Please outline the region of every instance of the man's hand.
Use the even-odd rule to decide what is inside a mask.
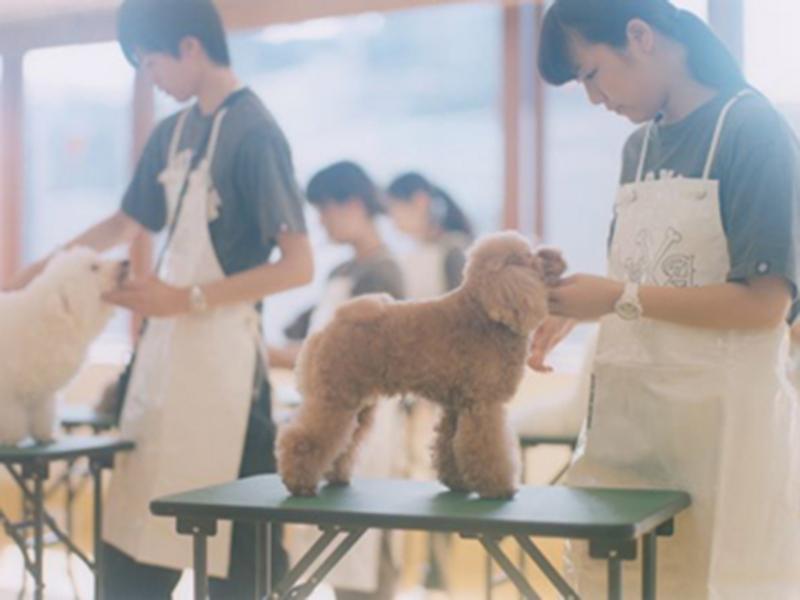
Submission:
[[[156,278],[150,278],[138,281],[131,281],[123,283],[121,287],[104,295],[105,301],[128,309],[145,317],[172,317],[190,312],[189,293],[188,289],[171,286]]]

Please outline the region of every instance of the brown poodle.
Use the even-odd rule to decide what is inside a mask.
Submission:
[[[298,360],[297,379],[304,400],[293,420],[281,428],[277,442],[278,469],[287,488],[295,495],[314,495],[321,477],[335,484],[349,483],[357,448],[371,426],[375,403],[379,397],[413,393],[439,404],[443,410],[432,452],[434,464],[441,482],[455,491],[474,491],[487,498],[508,497],[514,494],[519,476],[519,454],[517,442],[506,422],[504,404],[512,397],[522,377],[529,345],[529,336],[547,314],[546,285],[555,283],[566,267],[559,253],[550,249],[534,252],[524,237],[511,231],[485,236],[470,250],[463,285],[445,296],[429,301],[396,302],[386,295],[363,296],[342,305],[329,325],[306,341]]]

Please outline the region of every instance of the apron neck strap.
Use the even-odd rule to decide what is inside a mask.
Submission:
[[[719,115],[711,145],[707,158],[702,177],[705,180],[709,179],[710,173],[713,166],[721,135],[728,112],[737,101],[743,97],[753,93],[750,89],[744,89],[728,101]],[[641,182],[644,174],[644,168],[652,130],[655,125],[652,120],[647,126],[637,169],[635,182]]]
[[[655,123],[651,121],[646,128],[645,135],[641,151],[635,179],[636,183],[641,182],[644,174],[644,167],[650,140],[652,129]]]
[[[752,94],[752,90],[746,89],[741,91],[729,100],[724,107],[719,116],[703,173],[703,179],[708,180],[715,160],[721,136],[728,113],[737,101],[746,96]]]
[[[216,149],[223,120],[228,108],[224,108],[218,112],[214,119],[204,159],[209,164],[212,162]]]
[[[173,162],[177,154],[180,141],[184,129],[185,123],[191,108],[189,108],[181,112],[177,119],[176,125],[173,133],[169,148],[168,157],[168,162]]]

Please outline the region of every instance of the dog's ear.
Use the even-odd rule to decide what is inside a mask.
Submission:
[[[475,288],[475,292],[490,319],[502,323],[518,333],[525,335],[533,331],[547,315],[547,294],[540,269],[535,269],[524,265],[495,261],[487,265],[482,281]]]
[[[545,283],[552,286],[556,284],[566,270],[567,264],[560,251],[552,248],[542,248],[537,251],[537,254]]]

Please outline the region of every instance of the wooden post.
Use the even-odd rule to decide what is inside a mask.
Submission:
[[[520,169],[521,75],[520,56],[521,52],[520,25],[520,9],[517,5],[503,8],[503,67],[504,71],[503,90],[504,154],[504,202],[502,226],[507,229],[517,229],[520,224]]]
[[[543,3],[537,2],[533,5],[519,5],[509,6],[504,9],[504,80],[505,188],[503,218],[503,227],[517,229],[540,240],[546,236],[546,164],[545,160],[546,142],[546,98],[545,87],[538,74],[537,65],[537,55],[538,34],[544,11]]]
[[[708,0],[708,12],[710,25],[726,44],[736,59],[741,65],[744,57],[744,0]]]
[[[24,96],[23,53],[8,53],[3,55],[2,99],[2,145],[2,154],[0,208],[0,282],[6,282],[21,268],[22,252],[23,199],[24,190],[23,175],[23,120]]]

